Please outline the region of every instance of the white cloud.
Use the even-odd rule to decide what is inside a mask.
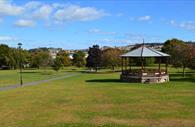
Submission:
[[[179,24],[179,27],[189,30],[195,31],[195,22],[189,21],[185,22],[183,22]]]
[[[60,22],[73,21],[88,21],[95,20],[107,15],[103,10],[97,10],[96,8],[90,7],[81,7],[77,5],[68,5],[66,6],[62,9],[58,9],[54,15],[54,19]]]
[[[105,42],[112,43],[130,43],[131,41],[127,39],[104,39],[101,41]]]
[[[31,20],[21,19],[15,22],[15,26],[20,27],[31,27],[35,26],[35,22]]]
[[[117,17],[121,17],[125,14],[121,13],[117,13],[116,15]]]
[[[151,18],[152,17],[147,15],[145,16],[139,17],[138,20],[141,21],[149,21]]]
[[[17,6],[13,4],[12,3],[5,0],[0,0],[0,16],[17,16],[22,14],[24,10],[24,8],[19,6]]]
[[[48,19],[50,15],[52,12],[53,8],[49,5],[42,5],[39,9],[34,12],[33,15],[34,18],[43,19]]]
[[[173,20],[171,20],[170,23],[171,25],[175,25],[177,23]]]
[[[95,28],[91,29],[90,30],[89,28],[88,33],[92,33],[104,35],[116,35],[118,33],[114,32],[111,32],[103,31],[99,29]]]
[[[18,40],[14,37],[10,36],[1,36],[0,34],[0,41],[9,41]]]
[[[37,20],[44,20],[45,24],[63,24],[64,22],[73,21],[88,21],[95,20],[108,15],[107,13],[106,13],[102,10],[97,9],[93,7],[84,7],[77,5],[73,4],[69,4],[63,3],[65,4],[57,3],[44,3],[41,1],[30,1],[26,3],[23,5],[16,5],[13,0],[0,0],[0,21],[1,21],[7,16],[15,16],[20,19],[25,19],[25,21],[23,20],[16,21],[15,25],[18,26],[25,27],[30,26],[34,26],[34,22],[32,20],[36,21]]]
[[[27,3],[23,6],[27,9],[35,9],[41,6],[42,3],[38,1],[31,1]]]
[[[87,31],[90,33],[98,33],[102,31],[96,28],[94,28]]]
[[[177,22],[174,20],[170,20],[168,23],[173,26],[187,30],[194,31],[195,31],[195,21],[189,21]]]
[[[131,40],[131,42],[142,43],[144,39],[147,44],[148,40],[150,42],[162,42],[164,38],[165,39],[168,38],[163,36],[157,35],[152,35],[141,33],[126,33],[124,34],[124,38],[125,38],[129,40]]]
[[[53,2],[52,7],[56,8],[55,9],[59,8],[63,8],[65,5],[64,4],[54,3]]]

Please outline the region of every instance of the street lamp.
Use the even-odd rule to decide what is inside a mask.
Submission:
[[[21,49],[22,43],[18,43],[18,47],[20,56],[19,55],[20,59],[19,61],[20,73],[20,85],[22,86],[23,85],[22,74],[22,62]]]

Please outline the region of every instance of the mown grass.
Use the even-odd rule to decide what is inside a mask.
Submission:
[[[52,70],[23,70],[22,74],[23,78],[23,81],[24,83],[36,81],[45,79],[49,79],[55,77],[61,76],[66,74],[66,73],[63,69],[63,71],[56,72]],[[20,82],[20,74],[19,70],[1,70],[0,73],[0,87],[5,86],[17,84],[21,83]]]
[[[180,72],[173,70],[171,76],[171,82],[160,84],[143,84],[125,83],[119,81],[119,73],[87,73],[75,72],[80,74],[80,75],[61,80],[54,81],[35,86],[31,86],[19,88],[13,90],[3,91],[0,92],[0,125],[3,127],[91,127],[95,126],[110,127],[114,126],[115,127],[149,127],[153,126],[164,127],[195,127],[195,84],[194,78],[195,78],[194,72],[192,73],[188,72],[187,77],[183,78],[180,74]],[[69,73],[67,69],[65,73]]]

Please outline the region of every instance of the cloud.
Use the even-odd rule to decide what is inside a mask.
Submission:
[[[106,13],[102,10],[97,10],[96,8],[90,7],[81,7],[77,5],[68,5],[66,6],[62,9],[58,9],[54,15],[54,19],[57,21],[61,22],[74,21],[89,21],[98,19],[109,14]]]
[[[20,27],[31,27],[35,26],[35,22],[32,20],[20,19],[19,21],[18,19],[15,23],[15,26]]]
[[[97,40],[96,39],[97,42],[110,43],[131,43],[131,40],[125,39],[111,39],[105,38],[107,39]]]
[[[177,23],[173,20],[171,20],[170,23],[171,25],[175,25]]]
[[[39,20],[43,20],[47,24],[62,24],[66,22],[75,21],[89,21],[96,20],[108,15],[108,13],[107,13],[103,10],[88,6],[89,7],[85,7],[78,5],[74,4],[58,3],[50,3],[52,2],[45,3],[38,1],[30,1],[21,5],[16,5],[13,0],[0,0],[0,19],[2,19],[2,21],[5,16],[15,16],[18,18],[22,19],[26,19],[28,21],[16,21],[15,25],[24,27],[29,26],[34,26],[32,25],[32,21],[30,23],[30,20],[34,20],[34,21]]]
[[[191,31],[195,31],[195,21],[190,21],[176,22],[175,20],[171,20],[167,23],[169,24],[176,27]]]
[[[149,42],[163,42],[167,37],[162,36],[158,35],[154,35],[139,33],[125,33],[124,35],[124,39],[125,38],[129,40],[131,40],[131,42],[138,43],[142,43],[143,41],[144,39],[146,43]]]
[[[0,34],[0,41],[9,41],[18,40],[14,37],[10,36],[1,36]]]
[[[147,22],[152,23],[151,18],[152,20],[152,17],[148,15],[144,16],[138,17],[129,17],[129,20],[132,21],[143,21]]]
[[[54,7],[56,9],[65,7],[65,5],[64,4],[54,3],[53,2],[52,7]]]
[[[178,27],[183,28],[187,30],[190,30],[195,31],[195,22],[191,21],[186,21],[188,22],[183,22],[178,25],[180,26]]]
[[[103,31],[99,29],[95,28],[91,29],[90,30],[89,28],[88,33],[96,34],[107,35],[116,35],[118,33],[114,32],[109,32]]]
[[[12,3],[5,0],[0,0],[0,16],[17,16],[22,14],[24,10],[24,8],[19,6],[13,5]]]
[[[146,16],[139,17],[138,20],[141,21],[147,21],[151,20],[151,16],[146,15]]]
[[[31,1],[27,3],[23,6],[27,9],[35,9],[41,6],[42,3],[38,1]]]
[[[121,17],[125,14],[121,13],[117,13],[116,15],[117,17]]]
[[[48,19],[50,15],[52,12],[53,8],[49,5],[42,5],[39,9],[34,12],[33,15],[34,18],[43,19]]]

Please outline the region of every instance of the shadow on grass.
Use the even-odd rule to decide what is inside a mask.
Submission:
[[[25,74],[26,73],[26,74],[31,73],[41,73],[39,72],[33,72],[29,71],[27,72],[21,72]],[[18,73],[20,73],[19,71]]]
[[[182,82],[194,82],[195,84],[195,78],[193,77],[183,77],[179,78],[171,77],[170,79],[171,81]]]
[[[93,82],[106,83],[124,83],[119,79],[94,79],[92,80],[86,80],[86,82]]]
[[[184,78],[182,75],[182,74],[177,73],[175,74],[170,74],[170,79],[171,81],[182,82],[195,82],[195,74],[193,73],[186,73]]]

